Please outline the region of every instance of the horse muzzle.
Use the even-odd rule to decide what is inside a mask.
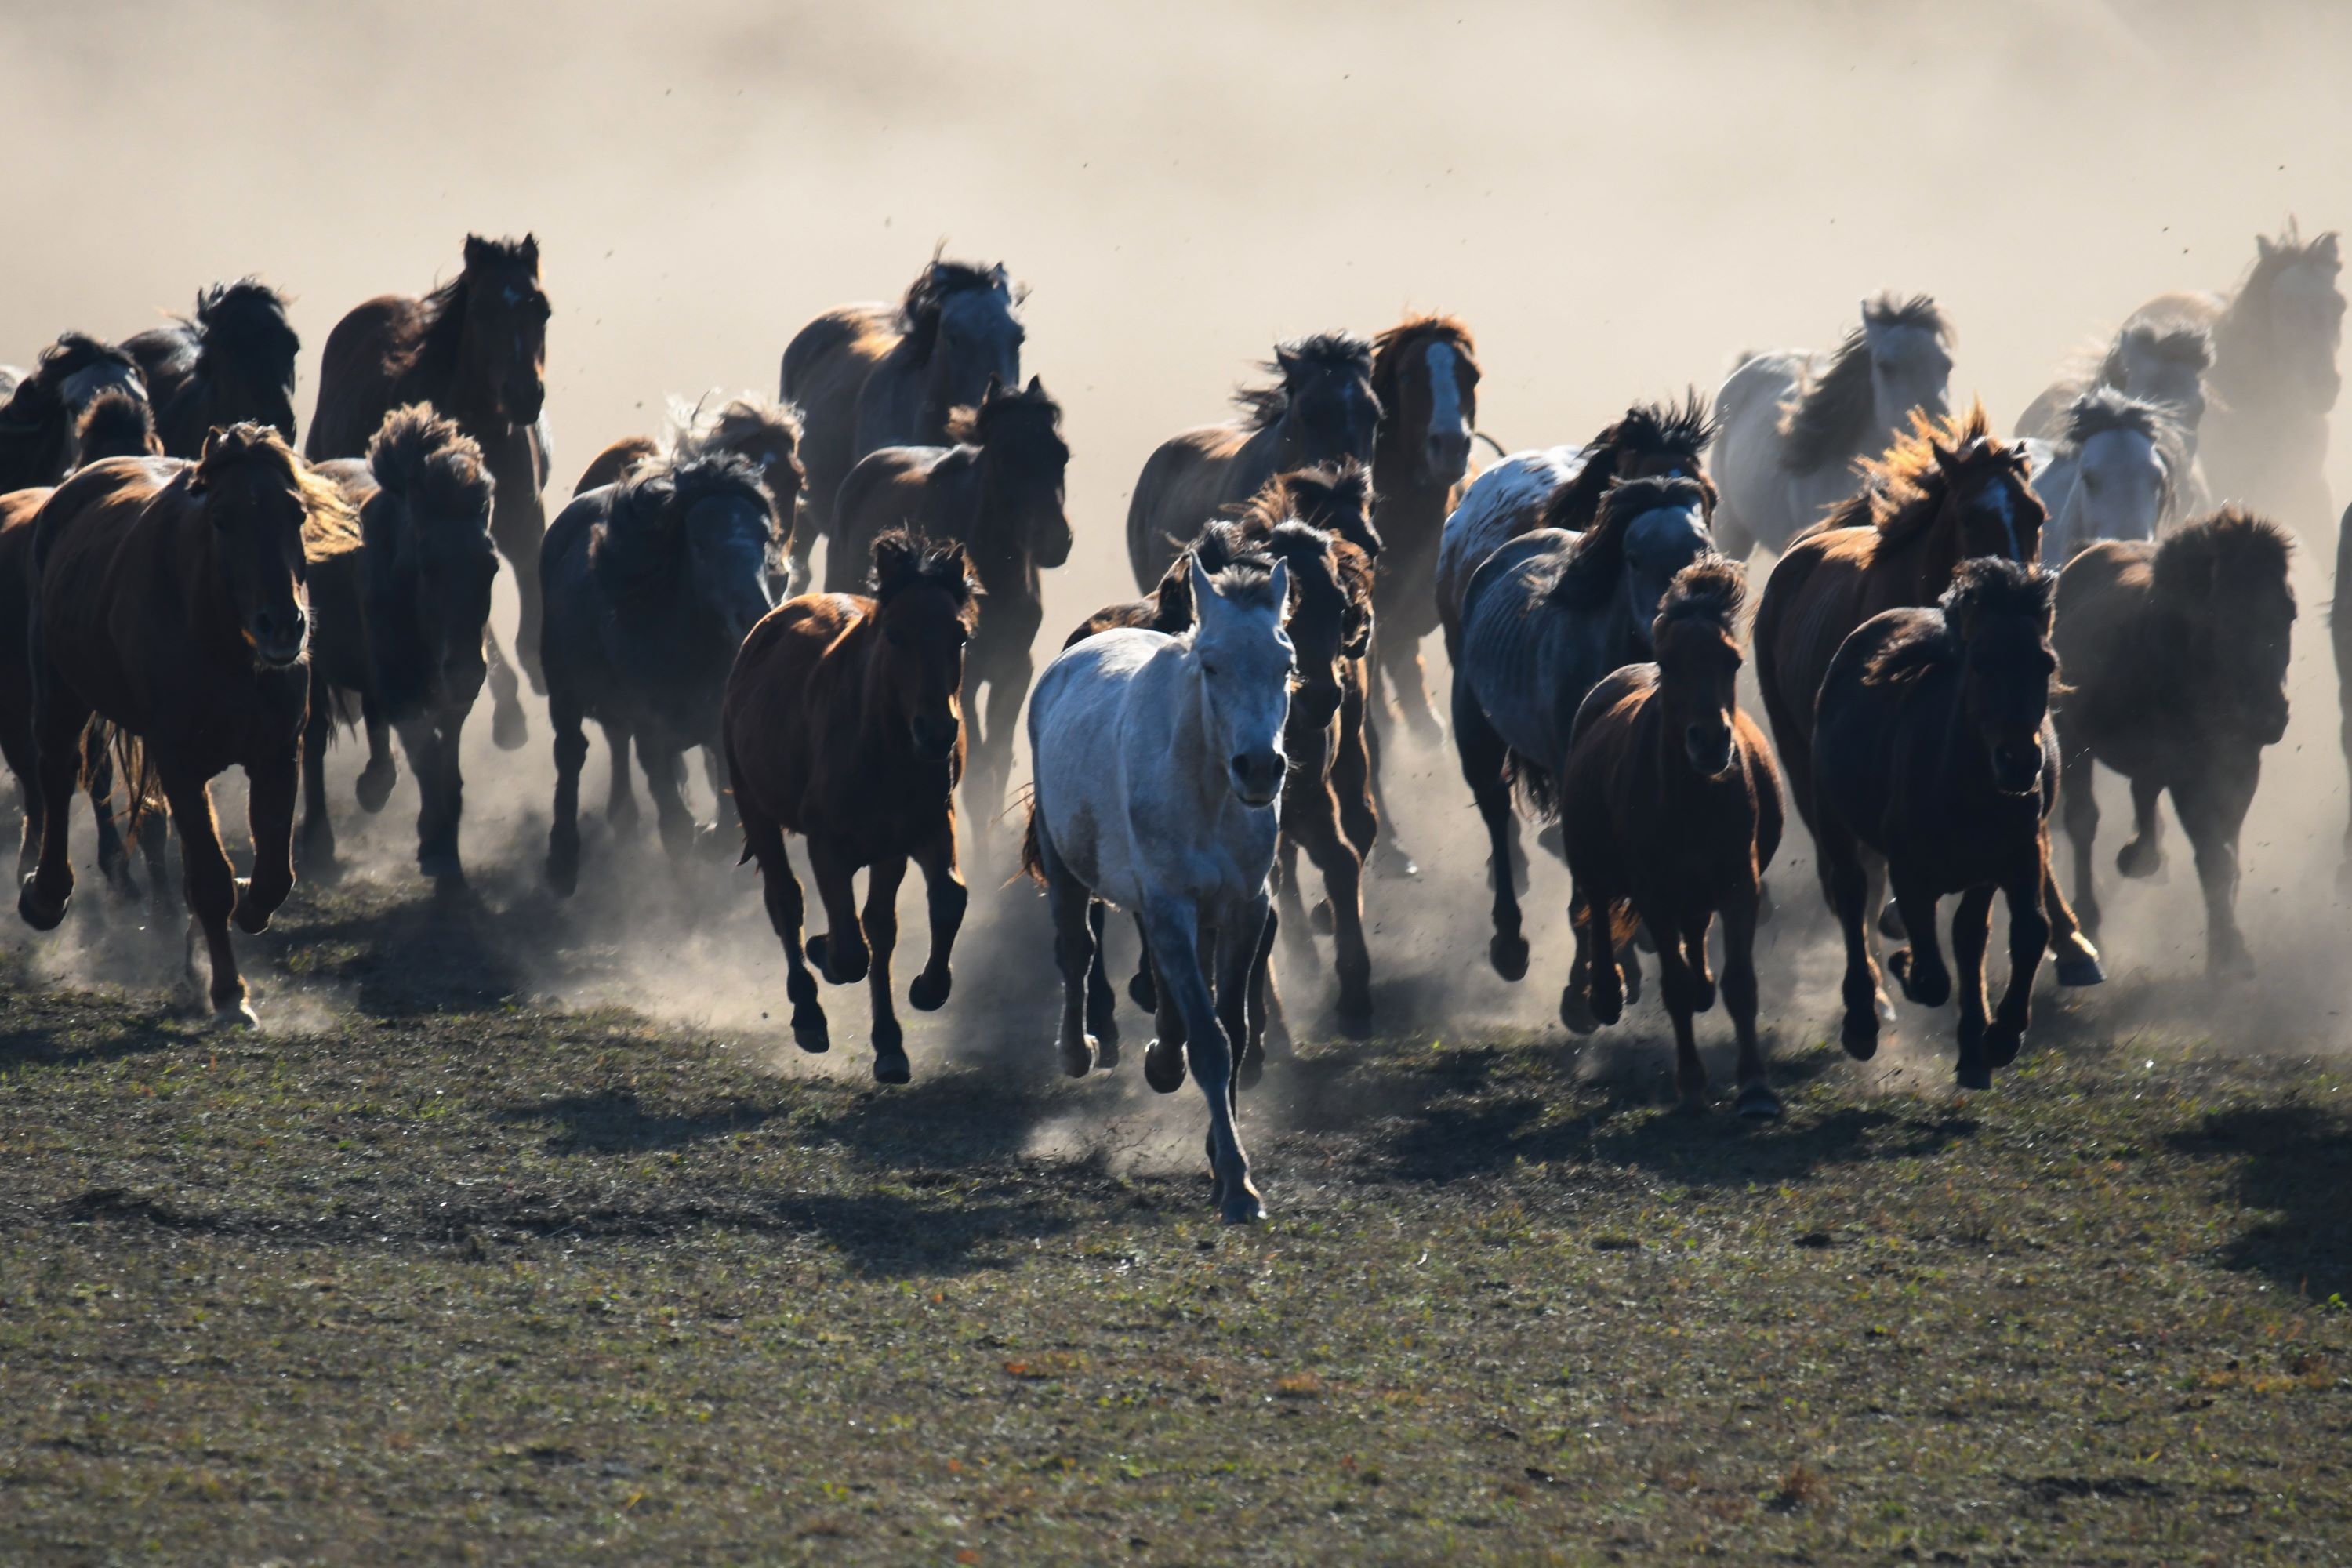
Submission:
[[[912,742],[918,753],[929,760],[944,760],[953,753],[960,737],[961,725],[959,717],[951,713],[940,717],[925,717],[913,720],[909,727]]]
[[[291,612],[258,610],[248,616],[244,634],[257,664],[267,668],[283,668],[299,661],[307,648],[308,617],[299,607]]]
[[[1237,754],[1229,762],[1229,773],[1234,792],[1245,805],[1255,807],[1269,805],[1278,799],[1286,765],[1286,760],[1278,750],[1268,748]]]
[[[502,416],[513,426],[525,426],[535,424],[542,412],[545,400],[545,388],[543,383],[507,386],[501,393],[499,399]]]
[[[1996,745],[1990,754],[1993,783],[2001,795],[2022,796],[2032,793],[2041,781],[2044,759],[2040,745]]]
[[[1705,732],[1699,726],[1692,726],[1685,734],[1685,750],[1686,758],[1695,771],[1708,783],[1721,780],[1731,772],[1737,757],[1728,730],[1710,733]]]
[[[1427,437],[1423,458],[1425,475],[1434,484],[1451,485],[1459,481],[1466,472],[1471,453],[1472,438],[1467,429],[1433,430]]]

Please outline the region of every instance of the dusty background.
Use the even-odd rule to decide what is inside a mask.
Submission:
[[[2289,212],[2321,228],[2352,215],[2340,162],[2352,14],[2330,5],[2049,3],[1976,5],[1332,6],[872,5],[8,5],[0,10],[0,90],[11,106],[15,241],[0,300],[0,359],[21,360],[68,326],[121,337],[187,303],[203,282],[257,270],[296,295],[307,414],[319,344],[351,303],[448,276],[466,230],[538,233],[557,313],[549,333],[558,500],[596,447],[657,424],[666,394],[772,384],[783,342],[820,308],[897,292],[934,246],[1008,263],[1031,288],[1029,363],[1067,405],[1076,554],[1049,587],[1049,635],[1128,588],[1119,536],[1128,484],[1159,437],[1221,414],[1226,389],[1276,336],[1339,325],[1375,330],[1411,306],[1459,311],[1481,335],[1484,426],[1513,447],[1582,437],[1631,398],[1714,382],[1740,346],[1829,342],[1877,288],[1935,292],[1960,327],[1956,393],[1982,392],[2002,426],[2064,355],[2156,291],[2228,285]],[[2278,1026],[2333,1035],[2342,986],[2334,969],[2298,962],[2341,941],[2332,878],[2344,794],[2321,622],[2325,574],[2305,570],[2295,722],[2248,831],[2247,921],[2258,955],[2303,980]],[[1516,991],[1487,977],[1474,820],[1449,757],[1406,759],[1405,823],[1430,874],[1419,891],[1371,883],[1388,1017],[1549,1014],[1565,958],[1554,946]],[[593,869],[548,984],[748,1026],[782,988],[753,895],[641,959],[644,913],[598,923]],[[526,888],[544,828],[544,725],[519,759],[480,751],[470,771],[468,858]],[[2200,927],[2184,856],[2168,886],[2110,897],[2115,969],[2194,972]],[[408,876],[406,787],[383,818],[344,833],[390,882]],[[1019,921],[999,931],[1030,978],[1051,974]],[[1008,896],[976,900],[971,973]],[[1553,867],[1528,903],[1556,919],[1564,882]],[[856,994],[834,994],[837,1037],[855,1040]],[[1432,995],[1414,979],[1469,975]]]

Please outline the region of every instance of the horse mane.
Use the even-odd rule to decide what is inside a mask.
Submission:
[[[1857,325],[1842,338],[1826,369],[1817,374],[1808,364],[1790,401],[1784,405],[1778,429],[1786,443],[1783,465],[1795,471],[1807,472],[1848,460],[1871,433],[1870,424],[1874,406],[1866,327]],[[1940,342],[1949,344],[1953,335],[1948,322],[1933,299],[1924,293],[1902,300],[1888,291],[1864,304],[1865,326],[1911,328],[1931,331]]]
[[[675,458],[687,459],[718,452],[740,452],[752,446],[767,444],[796,455],[803,432],[797,406],[748,390],[709,410],[702,404],[686,405],[680,400],[672,402],[669,447]]]
[[[2338,269],[2336,232],[2330,229],[2306,241],[2302,238],[2298,220],[2291,215],[2283,232],[2274,237],[2260,237],[2255,261],[2250,266],[2234,292],[2232,301],[2264,296],[2275,286],[2282,273],[2308,261],[2325,259],[2333,270]]]
[[[902,337],[911,342],[918,355],[929,354],[944,303],[957,294],[1005,288],[1015,305],[1026,293],[1012,285],[1003,262],[989,266],[944,258],[944,241],[906,290],[897,314],[896,325]]]
[[[200,497],[230,470],[254,462],[274,468],[280,482],[292,491],[306,513],[304,538],[310,539],[314,530],[324,539],[357,538],[358,520],[340,487],[298,457],[274,427],[247,421],[224,428],[215,428],[208,435],[201,456],[182,471],[188,494]]]
[[[1710,626],[1736,642],[1738,619],[1745,605],[1746,574],[1744,564],[1710,551],[1677,572],[1662,601],[1657,617],[1660,626],[1687,621]]]
[[[1700,509],[1704,514],[1711,505],[1709,493],[1698,481],[1683,477],[1657,477],[1618,480],[1604,493],[1592,528],[1578,535],[1567,550],[1567,559],[1548,597],[1552,604],[1573,611],[1599,608],[1612,593],[1622,572],[1625,536],[1633,520],[1654,510]]]
[[[1887,547],[1907,543],[1926,533],[1932,526],[1954,481],[1941,459],[1957,459],[1963,472],[1997,464],[2021,471],[2027,460],[2023,447],[1992,436],[1982,400],[1976,400],[1967,411],[1935,418],[1913,409],[1910,427],[1884,454],[1861,464],[1867,481],[1856,494],[1837,504],[1814,528],[1818,530],[1874,525]]]
[[[2201,326],[2140,323],[2126,327],[2114,340],[2095,373],[2095,384],[2121,389],[2124,385],[2127,349],[2137,348],[2158,360],[2177,364],[2201,377],[2212,365],[2212,348],[2208,331]]]
[[[947,423],[947,438],[953,443],[986,448],[997,435],[1010,430],[1034,438],[1035,450],[1058,450],[1058,457],[1066,463],[1068,449],[1061,436],[1063,409],[1035,377],[1028,387],[1005,389],[977,405],[960,406],[950,411]]]
[[[453,421],[440,416],[428,405],[414,404],[392,411],[370,442],[366,455],[369,467],[381,489],[404,503],[413,520],[424,514],[450,519],[479,520],[478,532],[483,548],[490,548],[487,522],[494,493],[494,482],[477,443]]]
[[[1260,371],[1274,378],[1268,384],[1239,386],[1234,394],[1234,403],[1244,414],[1247,427],[1263,430],[1277,424],[1287,411],[1290,397],[1289,376],[1284,366],[1286,360],[1303,368],[1330,371],[1349,371],[1370,382],[1372,374],[1373,345],[1359,334],[1332,331],[1278,342],[1274,359],[1260,363]]]
[[[1706,507],[1711,515],[1717,499],[1713,485],[1704,477],[1702,453],[1717,428],[1704,395],[1691,386],[1681,402],[1647,403],[1632,405],[1623,416],[1602,429],[1585,448],[1585,460],[1574,477],[1546,499],[1538,525],[1581,533],[1593,526],[1605,493],[1633,458],[1680,458],[1706,492]]]
[[[1431,338],[1441,337],[1450,342],[1464,356],[1475,359],[1475,341],[1466,324],[1455,316],[1439,313],[1414,314],[1373,337],[1370,376],[1375,399],[1384,407],[1393,407],[1393,397],[1408,351]]]
[[[972,575],[966,552],[959,541],[930,541],[902,527],[877,534],[871,548],[872,577],[877,611],[908,589],[929,585],[949,594],[968,630],[975,622],[982,586]]]
[[[754,464],[734,453],[704,453],[687,458],[657,458],[614,484],[605,518],[592,531],[588,555],[596,571],[617,590],[641,586],[668,571],[677,533],[674,524],[698,505],[712,500],[736,499],[766,516],[772,544],[778,527],[774,504]]]
[[[80,331],[67,331],[39,352],[34,372],[19,385],[18,392],[33,386],[50,403],[57,404],[60,383],[103,364],[121,372],[125,377],[143,388],[144,379],[135,357],[126,349]]]
[[[2170,531],[2157,547],[2152,568],[2158,594],[2170,600],[2202,603],[2217,582],[2226,577],[2257,576],[2286,582],[2294,544],[2293,535],[2280,525],[2241,506],[2234,503]]]
[[[1286,606],[1276,604],[1272,590],[1272,564],[1269,557],[1246,557],[1234,561],[1211,575],[1218,597],[1240,607],[1280,612]]]
[[[112,457],[155,455],[161,451],[150,403],[125,388],[110,386],[94,395],[75,422],[75,444],[81,465]]]
[[[1952,582],[1940,597],[1936,617],[1918,616],[1909,628],[1874,651],[1864,671],[1864,684],[1875,686],[1915,681],[1932,670],[1957,663],[1966,648],[1964,628],[1989,616],[2034,618],[2048,626],[2058,577],[2039,565],[2029,565],[1993,555],[1964,560],[1955,567]]]

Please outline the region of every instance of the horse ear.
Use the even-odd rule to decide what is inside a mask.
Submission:
[[[2257,234],[2256,240],[2258,261],[2266,261],[2272,258],[2275,253],[2275,248],[2270,239],[2265,236]]]
[[[1277,347],[1275,353],[1275,359],[1277,368],[1286,381],[1298,370],[1300,362],[1297,356],[1285,349]]]
[[[1034,374],[1025,389],[1025,395],[1034,399],[1045,399],[1047,395],[1040,375]]]
[[[465,265],[469,268],[486,263],[489,254],[489,247],[487,242],[478,235],[469,233],[465,239],[463,252]]]
[[[527,232],[520,247],[520,252],[524,262],[535,274],[539,262],[539,248],[534,234]]]
[[[1205,618],[1208,604],[1216,598],[1212,580],[1202,565],[1196,552],[1187,555],[1186,583],[1191,597],[1194,621],[1198,623]]]
[[[909,537],[902,531],[893,530],[877,537],[873,546],[873,580],[878,595],[885,595],[895,592],[916,564],[916,550]]]
[[[1280,619],[1286,624],[1289,614],[1289,563],[1286,560],[1277,560],[1270,576],[1271,591],[1280,609]]]
[[[992,371],[987,383],[982,400],[983,405],[995,403],[1001,400],[1005,393],[1000,377]]]
[[[2310,247],[2310,256],[2332,267],[2339,266],[2338,236],[2335,231],[2329,231],[2320,236]]]
[[[1961,456],[1938,442],[1930,442],[1930,448],[1942,473],[1948,479],[1956,476],[1962,466]]]

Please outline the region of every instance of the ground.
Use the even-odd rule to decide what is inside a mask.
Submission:
[[[678,1030],[624,1011],[558,1011],[501,967],[518,910],[366,884],[299,894],[254,963],[270,1034],[212,1034],[151,991],[60,988],[14,960],[0,993],[0,1560],[45,1561],[1505,1562],[2319,1563],[2352,1560],[2352,1112],[2340,1058],[2217,1047],[2210,1028],[2143,1021],[2197,1010],[2191,984],[2044,1013],[2026,1055],[1990,1095],[1956,1096],[1939,1061],[1903,1074],[1849,1063],[1814,1029],[1776,1042],[1789,1118],[1768,1129],[1673,1113],[1655,1015],[1580,1049],[1552,1031],[1307,1045],[1244,1107],[1272,1217],[1255,1229],[1221,1227],[1207,1207],[1196,1096],[1150,1097],[1135,1067],[1076,1086],[1051,1075],[1047,1034],[1017,1058],[918,1057],[909,1089],[860,1082],[853,1041],[812,1077],[771,1031]]]

